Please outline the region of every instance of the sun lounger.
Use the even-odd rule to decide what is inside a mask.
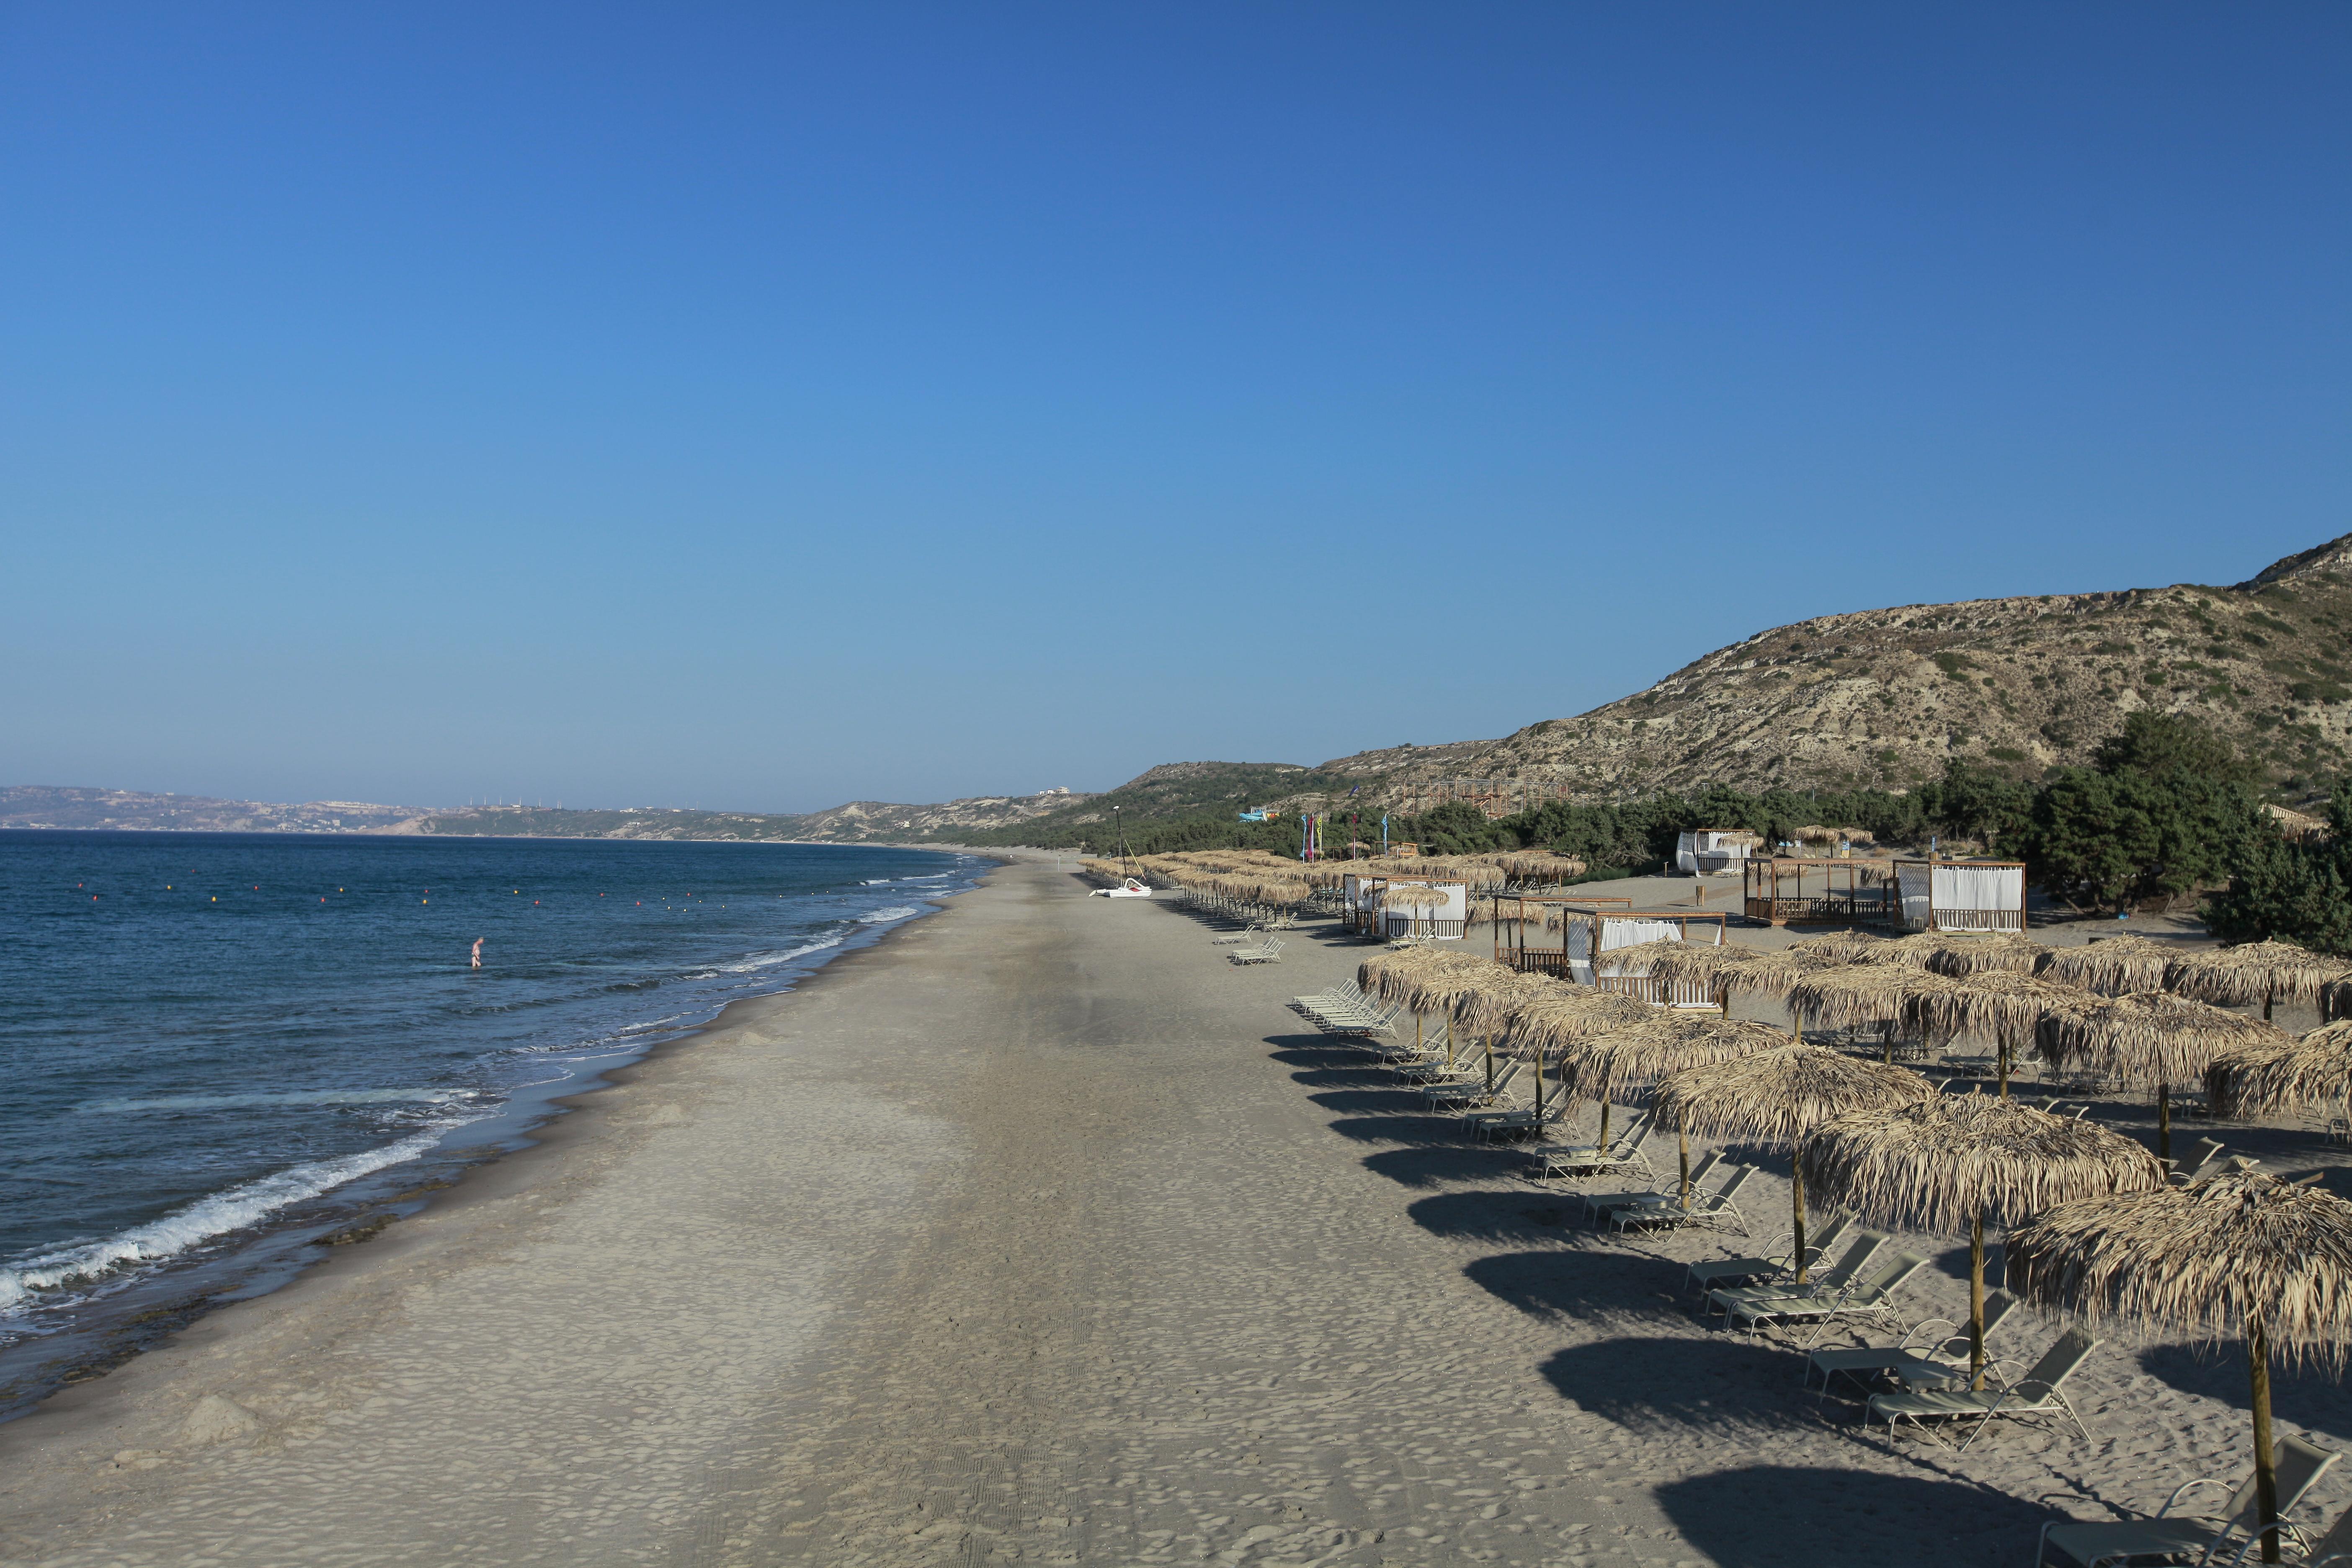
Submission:
[[[2067,1330],[2020,1382],[1997,1389],[1981,1391],[1923,1389],[1875,1395],[1869,1401],[1864,1418],[1886,1420],[1890,1443],[1899,1423],[1908,1421],[1924,1432],[1931,1422],[1954,1421],[1976,1423],[1958,1447],[1964,1452],[1996,1419],[2063,1415],[2087,1442],[2089,1434],[2063,1393],[2064,1385],[2099,1342],[2080,1328]]]
[[[1513,1059],[1494,1075],[1491,1087],[1482,1063],[1478,1074],[1462,1079],[1429,1084],[1424,1092],[1433,1110],[1450,1105],[1459,1106],[1490,1105],[1509,1097],[1509,1086],[1517,1075],[1520,1064]]]
[[[1764,1256],[1695,1261],[1687,1268],[1685,1282],[1706,1290],[1743,1281],[1749,1283],[1790,1279],[1794,1274],[1793,1232],[1782,1232]],[[1854,1222],[1850,1215],[1840,1215],[1829,1220],[1821,1231],[1808,1238],[1805,1261],[1809,1267],[1838,1247]]]
[[[1859,1318],[1882,1320],[1898,1332],[1906,1328],[1895,1303],[1896,1292],[1927,1265],[1924,1257],[1899,1253],[1885,1264],[1876,1264],[1837,1295],[1826,1297],[1813,1294],[1753,1297],[1731,1306],[1727,1313],[1731,1323],[1742,1327],[1752,1341],[1765,1327],[1813,1323],[1816,1339],[1832,1324]]]
[[[1475,1110],[1465,1113],[1460,1119],[1475,1141],[1490,1142],[1547,1138],[1573,1109],[1566,1096],[1556,1094],[1546,1106],[1519,1105],[1505,1109]]]
[[[1536,1151],[1531,1157],[1536,1180],[1549,1180],[1555,1176],[1573,1174],[1603,1174],[1637,1166],[1655,1179],[1643,1151],[1653,1126],[1646,1114],[1637,1118],[1626,1132],[1607,1145],[1573,1143],[1550,1146]]]
[[[1609,1205],[1605,1217],[1612,1228],[1622,1230],[1635,1226],[1674,1227],[1690,1224],[1738,1229],[1743,1236],[1748,1234],[1748,1224],[1736,1201],[1738,1192],[1755,1173],[1753,1166],[1733,1165],[1729,1177],[1712,1192],[1693,1191],[1687,1206],[1682,1202],[1678,1181],[1672,1190],[1640,1195],[1633,1201]]]
[[[1865,1231],[1846,1243],[1843,1254],[1829,1269],[1818,1273],[1803,1286],[1770,1285],[1757,1287],[1716,1287],[1707,1291],[1706,1308],[1730,1311],[1738,1304],[1750,1300],[1805,1294],[1833,1297],[1844,1291],[1887,1242],[1886,1236]]]
[[[1884,1376],[1912,1387],[1934,1386],[1969,1378],[1971,1348],[1966,1325],[1952,1320],[1932,1319],[1915,1325],[1895,1346],[1835,1348],[1814,1351],[1808,1359],[1804,1378],[1809,1385],[1816,1372],[1822,1376],[1821,1394],[1826,1395],[1833,1380],[1840,1375],[1852,1377],[1860,1384],[1867,1375]],[[2015,1313],[2016,1299],[1998,1290],[1986,1298],[1984,1336],[1989,1346],[1996,1331]]]
[[[1280,952],[1286,942],[1286,939],[1278,935],[1270,935],[1262,946],[1253,949],[1247,948],[1240,949],[1227,954],[1229,961],[1238,965],[1278,962]]]
[[[1615,1205],[1644,1203],[1666,1196],[1654,1183],[1651,1187],[1630,1191],[1585,1194],[1583,1211],[1585,1219],[1604,1222]],[[1718,1152],[1710,1152],[1692,1170],[1690,1179],[1694,1201],[1709,1190],[1705,1184],[1720,1169],[1723,1173],[1721,1181],[1728,1181],[1733,1171],[1739,1168]],[[1680,1183],[1678,1178],[1675,1186],[1678,1201]]]
[[[2209,1138],[2200,1139],[2194,1161],[2168,1162],[2168,1177],[2174,1184],[2182,1184],[2217,1174],[2223,1161],[2226,1146],[2218,1141]]]
[[[2188,1493],[2198,1488],[2230,1489],[2229,1481],[2203,1477],[2178,1487],[2157,1514],[2147,1519],[2089,1522],[2056,1522],[2043,1526],[2035,1559],[2037,1566],[2054,1563],[2068,1568],[2110,1568],[2141,1556],[2191,1556],[2200,1563],[2222,1563],[2244,1557],[2249,1547],[2260,1551],[2254,1476],[2250,1474],[2230,1495],[2221,1516],[2200,1516],[2174,1512]],[[2273,1453],[2278,1517],[2282,1520],[2341,1456],[2298,1437],[2287,1436],[2275,1443]]]
[[[1227,946],[1249,942],[1254,940],[1260,940],[1263,928],[1255,923],[1246,926],[1242,933],[1211,938],[1211,945]]]

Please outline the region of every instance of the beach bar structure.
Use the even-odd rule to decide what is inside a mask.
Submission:
[[[1891,911],[1903,929],[1916,931],[1996,932],[2025,930],[2024,863],[2012,861],[1906,859],[1893,862],[1896,897]]]
[[[1720,913],[1635,910],[1628,900],[1524,900],[1522,912],[1516,918],[1503,910],[1507,899],[1497,900],[1496,959],[1523,972],[1542,973],[1631,995],[1661,1007],[1721,1010],[1722,997],[1702,982],[1670,984],[1652,976],[1645,967],[1631,972],[1611,961],[1612,952],[1654,942],[1680,941],[1722,945],[1729,916]],[[1559,947],[1532,945],[1526,939],[1530,926],[1560,931]]]
[[[1675,861],[1678,870],[1696,877],[1726,874],[1741,869],[1761,841],[1759,835],[1746,830],[1699,829],[1678,833]]]
[[[1467,885],[1419,879],[1348,873],[1341,883],[1347,929],[1355,933],[1378,939],[1461,940],[1465,934],[1468,914]]]
[[[1776,856],[1749,858],[1743,869],[1743,911],[1749,920],[1778,926],[1793,921],[1895,923],[1895,862],[1874,859]]]

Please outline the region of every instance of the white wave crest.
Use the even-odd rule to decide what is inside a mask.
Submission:
[[[0,1314],[16,1310],[36,1291],[75,1283],[124,1264],[166,1259],[214,1237],[258,1223],[273,1213],[372,1173],[417,1157],[438,1143],[440,1131],[418,1133],[382,1148],[298,1166],[207,1196],[160,1218],[102,1240],[58,1248],[0,1269]]]
[[[124,1098],[87,1102],[76,1108],[81,1113],[114,1113],[167,1110],[196,1110],[347,1104],[437,1103],[472,1098],[474,1091],[450,1089],[406,1088],[377,1089],[336,1089],[265,1093],[169,1095],[149,1098]]]
[[[876,924],[907,918],[921,913],[919,910],[911,906],[894,906],[877,910],[857,917],[858,923]]]
[[[737,963],[717,965],[717,972],[727,973],[751,973],[838,945],[843,939],[837,935],[814,942],[793,950],[754,954]]]

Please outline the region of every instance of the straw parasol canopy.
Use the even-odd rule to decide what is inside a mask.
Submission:
[[[1668,938],[1609,950],[1597,955],[1597,962],[1607,965],[1609,973],[1622,975],[1650,975],[1655,973],[1657,963],[1670,952],[1686,946],[1695,948],[1703,944],[1686,943],[1676,938]]]
[[[1621,1100],[1685,1068],[1731,1059],[1785,1046],[1789,1040],[1784,1031],[1759,1022],[1677,1015],[1653,1009],[1644,1020],[1568,1042],[1561,1050],[1561,1068],[1566,1079],[1580,1094],[1603,1100]]]
[[[2083,947],[2052,949],[2034,973],[2044,978],[2111,995],[2160,989],[2166,967],[2180,950],[2174,945],[2134,934],[2095,941]]]
[[[1787,952],[1807,955],[1811,960],[1840,963],[1864,962],[1874,951],[1891,945],[1890,940],[1864,931],[1853,931],[1827,933],[1792,942]]]
[[[2315,1005],[2325,986],[2352,972],[2352,964],[2283,942],[2266,941],[2215,950],[2181,953],[2166,967],[2164,987],[2199,1000],[2227,1005],[2262,1004],[2267,1019],[2276,999]]]
[[[2308,1185],[2254,1172],[2235,1172],[2178,1187],[2060,1205],[2012,1231],[2007,1249],[2007,1285],[2021,1298],[2096,1321],[2114,1318],[2189,1331],[2215,1341],[2242,1336],[2247,1350],[2261,1523],[2267,1529],[2278,1517],[2272,1444],[2269,1370],[2272,1358],[2341,1369],[2352,1337],[2352,1204]],[[2263,1561],[2280,1560],[2275,1531],[2263,1535]]]
[[[1769,955],[1758,949],[1726,943],[1683,942],[1643,944],[1659,950],[1650,961],[1652,976],[1669,982],[1711,984],[1727,971],[1754,963]]]
[[[2143,992],[2101,1000],[2088,1006],[2050,1016],[2040,1034],[2044,1054],[2055,1062],[2112,1072],[2130,1082],[2162,1086],[2199,1084],[2216,1052],[2233,1047],[2286,1044],[2291,1038],[2271,1025],[2202,1002],[2164,992]]]
[[[1512,972],[1483,956],[1438,947],[1414,946],[1390,949],[1360,963],[1357,975],[1360,987],[1381,1002],[1401,1004],[1416,1014],[1449,1012],[1481,985],[1510,975]]]
[[[1602,1033],[1646,1023],[1659,1016],[1653,1006],[1625,994],[1553,982],[1554,991],[1511,1010],[1502,1028],[1508,1037],[1538,1051],[1552,1050]]]
[[[1853,1112],[1822,1124],[1801,1152],[1805,1178],[1817,1194],[1880,1223],[1948,1234],[1965,1229],[1970,1237],[1971,1377],[1976,1387],[1983,1386],[1984,1226],[1988,1220],[2007,1225],[2056,1205],[2090,1197],[2155,1190],[2166,1182],[2162,1166],[2136,1141],[2086,1121],[2051,1114],[2005,1099],[1975,1095],[1937,1097],[1896,1110]]]
[[[1947,935],[1945,945],[1927,959],[1927,967],[1932,972],[1964,979],[1989,973],[2003,973],[2031,976],[2052,949],[2019,932],[1999,932],[1981,935]]]
[[[2291,1043],[2290,1037],[2268,1023],[2167,992],[2142,992],[2109,999],[2079,1010],[2047,1016],[2039,1037],[2044,1058],[2062,1066],[2075,1065],[2113,1074],[2129,1082],[2154,1086],[2158,1099],[2159,1156],[2170,1158],[2170,1089],[2176,1085],[2193,1086],[2202,1081],[2216,1053],[2234,1047],[2262,1048]]]
[[[1581,986],[1547,975],[1513,970],[1500,965],[1504,973],[1482,984],[1475,994],[1465,999],[1457,1010],[1457,1021],[1475,1034],[1490,1036],[1506,1031],[1511,1019],[1521,1010],[1565,997],[1600,994],[1596,988]]]
[[[1958,989],[1920,993],[1906,1000],[1905,1026],[1933,1040],[1947,1041],[1963,1033],[1990,1037],[2001,1047],[2004,1079],[2009,1058],[2036,1042],[2043,1020],[2061,1012],[2082,1012],[2099,1005],[2104,999],[2092,992],[2024,973],[1995,969],[1978,972],[1958,982]]]
[[[1820,1027],[1842,1028],[1871,1024],[1900,1024],[1906,1005],[1917,998],[1961,992],[1964,984],[1927,971],[1900,965],[1866,963],[1822,970],[1806,976],[1790,987],[1787,1001],[1792,1012],[1807,1024]]]
[[[1442,908],[1450,901],[1450,896],[1439,888],[1418,885],[1387,887],[1379,896],[1383,907],[1402,910],[1418,910]]]
[[[2294,1040],[2275,1044],[2230,1047],[2215,1055],[2207,1070],[2207,1089],[2215,1115],[2236,1119],[2250,1119],[2284,1112],[2321,1110],[2341,1113],[2352,1098],[2352,1021],[2324,1026]]]
[[[1831,1119],[1857,1111],[1891,1110],[1933,1098],[1936,1091],[1916,1074],[1895,1066],[1858,1060],[1825,1048],[1791,1042],[1735,1058],[1686,1068],[1661,1079],[1654,1097],[1654,1110],[1685,1131],[1765,1144],[1795,1146]],[[1804,1182],[1801,1160],[1792,1169],[1793,1256],[1799,1260],[1798,1279],[1804,1279]]]
[[[1780,951],[1761,953],[1750,961],[1727,963],[1717,972],[1727,993],[1786,999],[1794,986],[1811,975],[1853,966],[1853,958],[1838,949],[1814,947],[1802,942]]]

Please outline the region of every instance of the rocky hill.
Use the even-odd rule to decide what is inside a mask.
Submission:
[[[858,801],[799,817],[793,837],[844,842],[922,838],[952,840],[1005,828],[1045,815],[1066,811],[1095,797],[1063,786],[1028,795],[969,797],[937,805],[907,805]]]
[[[0,788],[0,828],[167,830],[229,832],[415,832],[429,813],[423,808],[331,801],[282,804],[92,788],[25,785]]]
[[[1602,799],[1718,782],[1743,787],[1906,786],[1936,776],[1955,758],[2034,777],[2053,764],[2080,763],[2134,710],[2194,714],[2239,743],[2291,795],[2344,769],[2352,735],[2352,534],[2284,560],[2234,587],[2189,585],[1906,606],[1819,617],[1764,632],[1685,665],[1644,691],[1580,715],[1538,722],[1498,742],[1362,753],[1324,763],[1326,772],[1379,778],[1379,796],[1412,809],[1444,797],[1437,781],[1467,777],[1539,781],[1575,799]]]

